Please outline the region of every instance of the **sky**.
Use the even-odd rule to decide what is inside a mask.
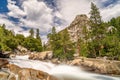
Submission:
[[[26,36],[30,35],[29,34],[29,31],[32,27],[36,32],[36,29],[39,29],[40,31],[40,35],[43,42],[46,42],[47,40],[47,34],[50,33],[52,27],[55,26],[57,31],[59,31],[65,28],[70,25],[70,24],[74,19],[77,16],[75,15],[86,14],[89,18],[90,6],[91,2],[94,2],[99,9],[103,20],[105,21],[109,21],[112,17],[115,17],[120,16],[120,0],[0,0],[0,24],[6,24],[6,28],[13,31],[17,34],[23,34]]]

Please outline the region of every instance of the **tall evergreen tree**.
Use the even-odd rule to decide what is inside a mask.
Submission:
[[[51,47],[52,51],[53,49],[54,57],[55,57],[62,60],[65,59],[65,60],[68,59],[72,59],[73,57],[74,49],[71,41],[70,40],[69,35],[67,29],[63,30],[61,33],[57,33],[55,27],[54,28],[53,26],[52,31],[49,35],[48,33],[48,37]]]
[[[95,4],[93,3],[91,3],[91,7],[90,16],[90,20],[91,24],[90,24],[92,32],[92,36],[98,38],[100,36],[101,32],[99,30],[103,27],[101,26],[102,22],[99,10]]]
[[[91,36],[92,42],[90,42],[88,48],[89,46],[90,54],[91,57],[91,54],[95,57],[100,55],[101,46],[103,46],[102,42],[103,36],[104,38],[105,28],[101,19],[100,13],[98,8],[97,7],[94,3],[91,3],[90,19],[91,32]]]
[[[61,36],[62,38],[62,42],[63,50],[63,54],[66,59],[72,59],[73,57],[74,51],[74,47],[70,39],[70,36],[67,29],[65,29],[62,34]]]
[[[30,37],[34,37],[34,31],[32,27],[29,32],[30,33]]]
[[[51,45],[52,43],[51,48],[54,50],[56,43],[57,35],[55,26],[54,28],[53,26],[52,31],[50,34],[48,34],[49,41],[50,39],[50,43]]]
[[[42,41],[41,40],[39,29],[36,29],[36,39],[38,39],[39,40],[41,45],[42,45]]]
[[[39,39],[40,39],[40,34],[39,29],[36,29],[36,38]]]

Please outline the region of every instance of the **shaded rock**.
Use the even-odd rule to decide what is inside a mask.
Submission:
[[[8,64],[9,63],[8,60],[4,59],[1,59],[0,57],[0,68],[1,68]]]
[[[4,52],[0,51],[0,58],[9,58],[9,56],[11,52]]]

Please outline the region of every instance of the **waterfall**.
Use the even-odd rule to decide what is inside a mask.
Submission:
[[[12,65],[13,64],[17,65],[23,68],[30,68],[43,71],[48,73],[60,79],[61,80],[120,80],[120,78],[108,76],[105,75],[95,74],[83,71],[83,69],[82,71],[80,67],[79,67],[67,65],[56,65],[49,62],[44,62],[36,60],[32,60],[26,59],[28,57],[23,56],[25,57],[19,57],[21,56],[17,57],[14,59],[9,59],[9,61]]]

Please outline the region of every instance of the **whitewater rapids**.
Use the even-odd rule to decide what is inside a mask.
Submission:
[[[49,73],[49,74],[54,76],[58,78],[60,80],[120,80],[120,78],[108,76],[96,74],[86,72],[80,69],[80,67],[78,67],[67,65],[56,65],[49,62],[44,62],[36,60],[30,60],[29,61],[28,56],[17,56],[17,57],[13,59],[9,59],[9,61],[12,65],[13,64],[17,65],[23,68],[30,68],[43,71]]]

